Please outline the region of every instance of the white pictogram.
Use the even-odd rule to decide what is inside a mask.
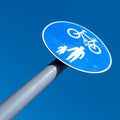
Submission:
[[[101,54],[101,50],[95,43],[98,41],[94,38],[90,38],[87,34],[86,35],[87,31],[83,30],[80,32],[73,28],[69,28],[68,30],[67,28],[67,32],[69,36],[73,38],[78,39],[81,37],[83,40],[84,45],[88,47],[91,52],[95,54]]]
[[[85,53],[84,50],[86,49],[82,46],[78,47],[76,47],[66,50],[69,51],[74,51],[65,59],[70,61],[70,63],[74,61],[79,58],[80,59],[82,59],[84,57]]]
[[[67,28],[67,32],[69,36],[75,39],[77,39],[82,38],[83,40],[84,45],[87,47],[88,47],[88,48],[92,53],[97,54],[101,54],[101,50],[96,44],[97,40],[94,38],[90,38],[87,34],[86,35],[87,31],[83,30],[80,32],[73,28],[69,28],[68,30]],[[83,46],[78,47],[76,46],[72,48],[69,48],[68,50],[68,46],[64,45],[65,46],[59,46],[57,51],[55,52],[58,53],[60,55],[65,53],[66,52],[71,52],[71,54],[65,59],[68,60],[70,63],[78,59],[80,59],[84,58],[85,54],[86,54],[84,50],[85,50],[85,47]]]
[[[61,46],[59,47],[58,48],[58,49],[56,53],[60,54],[58,55],[64,54],[67,49],[67,46]]]
[[[67,46],[59,46],[57,51],[55,52],[58,53],[60,55],[66,53],[64,52],[69,52],[74,51],[65,59],[67,60],[71,63],[72,62],[79,58],[80,59],[82,59],[84,57],[85,53],[84,50],[86,49],[82,46],[78,47],[74,47],[69,49],[68,48]]]

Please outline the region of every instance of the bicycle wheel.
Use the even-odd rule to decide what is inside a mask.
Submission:
[[[80,34],[79,33],[76,29],[70,28],[66,30],[68,31],[67,32],[69,36],[76,39],[80,38]]]
[[[101,54],[101,50],[98,46],[93,44],[89,44],[88,46],[90,51],[94,53],[95,54]]]

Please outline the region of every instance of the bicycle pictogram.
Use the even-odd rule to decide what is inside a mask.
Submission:
[[[82,38],[83,40],[84,45],[87,46],[90,51],[95,54],[101,54],[101,50],[96,44],[97,40],[95,38],[91,38],[87,35],[87,31],[83,30],[80,32],[77,30],[73,28],[69,28],[68,30],[67,28],[67,32],[69,36],[75,39],[77,39]]]

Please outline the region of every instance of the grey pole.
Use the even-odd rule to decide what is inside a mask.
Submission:
[[[0,120],[10,120],[16,116],[25,106],[39,94],[42,90],[58,76],[58,74],[60,74],[67,66],[58,60],[57,59],[50,64],[31,80],[18,90],[12,95],[7,99],[0,105]]]

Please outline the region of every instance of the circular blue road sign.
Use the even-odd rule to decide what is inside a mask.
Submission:
[[[45,44],[49,51],[58,59],[67,65],[75,69],[83,72],[92,73],[99,73],[107,71],[110,67],[112,63],[112,59],[109,51],[105,45],[99,37],[98,37],[92,32],[86,28],[82,26],[71,22],[63,21],[57,21],[49,24],[45,27],[42,33],[42,37]]]

